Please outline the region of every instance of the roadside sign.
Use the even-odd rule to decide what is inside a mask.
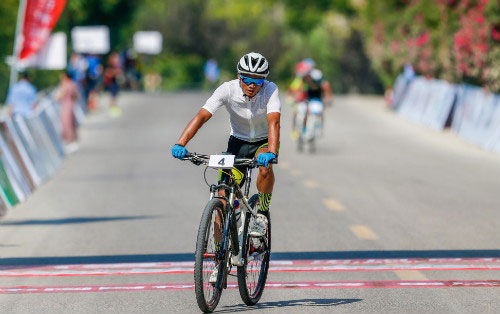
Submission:
[[[73,51],[80,53],[99,54],[107,54],[110,50],[109,28],[106,26],[77,26],[72,29],[71,34],[72,45]]]
[[[134,49],[138,53],[154,55],[161,53],[162,49],[163,38],[161,33],[157,31],[140,31],[135,33],[133,37]]]

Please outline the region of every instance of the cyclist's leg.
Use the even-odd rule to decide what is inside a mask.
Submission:
[[[259,173],[257,179],[257,189],[259,193],[259,211],[267,212],[269,210],[269,206],[272,195],[275,179],[272,164],[269,164],[267,168],[262,167],[264,166],[259,166]],[[255,154],[256,157],[261,153],[269,152],[269,148],[267,143],[258,148],[257,152]]]

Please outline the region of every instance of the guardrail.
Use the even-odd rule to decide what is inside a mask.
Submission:
[[[488,92],[481,88],[465,84],[461,85],[451,84],[445,81],[420,77],[408,80],[401,74],[397,79],[394,87],[392,108],[401,116],[407,119],[434,129],[441,130],[448,126],[462,138],[487,150],[500,153],[500,95]]]
[[[65,156],[64,147],[60,136],[62,128],[59,116],[60,106],[49,93],[41,99],[36,109],[29,115],[25,117],[20,116],[10,117],[6,116],[0,117],[0,216],[4,215],[10,208],[23,201],[40,185],[53,176],[60,167]],[[85,116],[80,106],[75,106],[74,113],[77,122],[82,123]]]

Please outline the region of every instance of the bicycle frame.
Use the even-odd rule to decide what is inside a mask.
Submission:
[[[217,198],[226,201],[226,213],[227,217],[226,222],[227,225],[224,229],[224,238],[227,239],[228,229],[231,233],[231,238],[233,239],[232,252],[235,257],[239,254],[239,245],[235,214],[234,209],[234,201],[236,197],[240,201],[241,215],[240,220],[244,221],[246,213],[250,213],[253,217],[257,215],[257,209],[251,207],[248,202],[248,198],[251,182],[252,167],[247,167],[245,176],[246,180],[244,186],[244,193],[231,174],[229,176],[229,182],[227,183],[212,184],[210,187],[210,199]],[[229,191],[229,196],[225,195],[223,196],[217,195],[217,192],[222,190]],[[225,250],[227,246],[226,247],[222,244]],[[234,226],[231,224],[234,223]]]

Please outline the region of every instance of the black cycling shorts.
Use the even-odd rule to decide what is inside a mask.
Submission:
[[[259,149],[264,147],[268,147],[268,138],[255,142],[248,142],[237,138],[233,136],[230,136],[226,153],[231,155],[235,155],[235,158],[252,158],[257,157],[256,154]],[[235,166],[234,168],[238,169],[242,173],[243,177],[240,182],[240,186],[244,185],[245,180],[244,176],[246,171],[246,167],[242,166]],[[219,180],[221,182],[227,180],[227,175],[221,170]]]
[[[235,158],[251,158],[256,157],[255,155],[260,148],[264,147],[268,147],[268,138],[255,142],[248,142],[237,138],[233,136],[230,136],[228,143],[227,153],[232,154],[230,155],[235,155]]]

